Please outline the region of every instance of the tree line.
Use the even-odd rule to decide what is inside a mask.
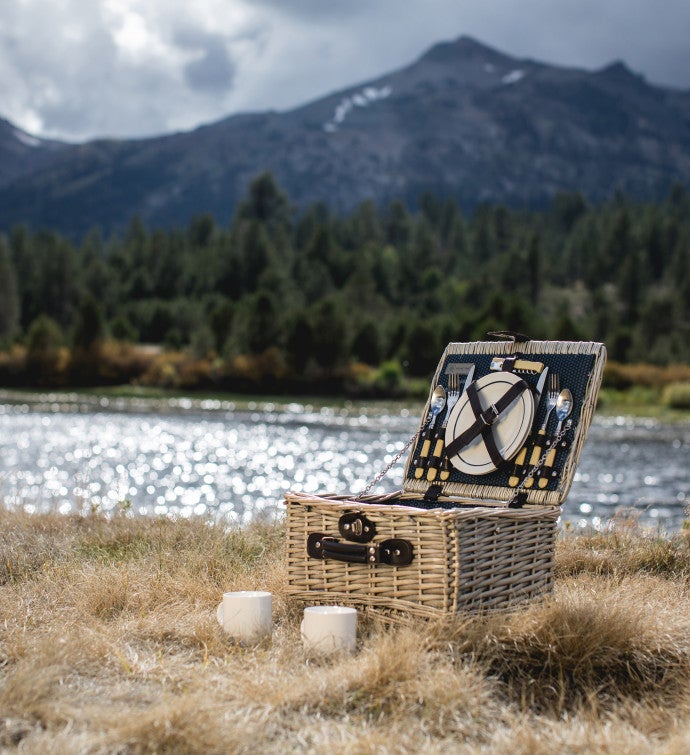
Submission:
[[[266,172],[252,181],[229,226],[221,226],[209,215],[196,216],[186,226],[170,230],[148,229],[136,216],[123,234],[107,239],[96,229],[77,242],[52,231],[16,227],[0,237],[0,349],[23,348],[25,356],[50,347],[66,349],[76,364],[105,341],[154,344],[212,362],[220,375],[223,366],[243,359],[255,365],[270,363],[282,376],[316,382],[358,363],[423,377],[432,372],[447,341],[483,339],[488,331],[506,329],[524,332],[535,338],[602,340],[615,361],[665,364],[690,360],[690,196],[684,187],[675,185],[664,202],[639,204],[619,194],[603,204],[592,205],[579,193],[558,194],[543,211],[484,205],[465,215],[453,200],[425,194],[414,211],[398,200],[381,209],[368,200],[346,216],[334,215],[324,203],[314,204],[298,214],[271,174]]]

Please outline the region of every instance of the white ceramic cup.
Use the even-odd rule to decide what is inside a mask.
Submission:
[[[340,606],[313,606],[304,608],[304,616],[301,626],[301,634],[304,647],[309,653],[324,654],[343,652],[353,653],[355,649],[356,638],[357,612],[355,608]]]
[[[218,605],[217,612],[218,621],[225,631],[236,639],[244,641],[256,641],[272,632],[272,596],[270,592],[260,591],[238,591],[224,593],[222,602]]]

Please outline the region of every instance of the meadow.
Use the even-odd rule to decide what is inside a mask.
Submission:
[[[281,522],[230,531],[204,521],[134,518],[124,512],[108,520],[98,513],[82,516],[36,515],[0,508],[0,748],[4,751],[67,753],[234,752],[267,753],[337,751],[352,753],[444,752],[481,753],[597,752],[684,753],[690,749],[690,538],[683,532],[665,539],[622,521],[607,532],[559,536],[553,594],[506,613],[457,617],[451,624],[418,620],[393,626],[376,617],[360,616],[357,654],[318,661],[304,656],[299,637],[302,604],[287,595],[283,565],[284,533]],[[273,638],[252,648],[233,643],[219,628],[214,612],[224,590],[265,588],[274,594]]]

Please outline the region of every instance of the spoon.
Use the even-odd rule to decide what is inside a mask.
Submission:
[[[555,411],[558,421],[555,432],[554,439],[558,437],[563,425],[563,423],[570,414],[573,408],[574,401],[571,391],[567,388],[563,388],[558,395],[555,407]],[[557,451],[555,441],[548,452],[545,462],[545,468],[552,469],[555,461]],[[548,479],[542,476],[539,480],[539,487],[544,488],[548,483]]]
[[[425,429],[423,437],[423,442],[419,456],[415,459],[413,463],[415,467],[415,478],[420,479],[424,473],[424,467],[420,465],[420,460],[428,456],[431,444],[431,432],[434,426],[437,417],[443,409],[446,403],[446,392],[442,385],[437,385],[432,394],[430,405],[430,412],[431,418],[429,423]]]
[[[433,426],[436,417],[442,410],[446,402],[446,392],[443,386],[439,384],[437,385],[432,394],[430,405],[430,411],[432,415],[432,420],[429,426]]]
[[[555,433],[557,437],[561,429],[564,421],[570,414],[573,408],[573,397],[571,392],[568,388],[564,388],[560,392],[558,396],[555,410],[558,421]]]

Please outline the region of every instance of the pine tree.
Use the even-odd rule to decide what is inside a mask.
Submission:
[[[525,267],[528,276],[529,294],[530,299],[533,305],[537,305],[541,292],[543,280],[543,256],[540,232],[535,230],[531,235],[528,244]]]
[[[75,350],[87,354],[93,352],[103,340],[105,329],[101,305],[91,296],[87,295],[79,304],[76,313],[74,331],[72,337],[72,345]]]
[[[636,249],[628,254],[627,258],[623,261],[619,279],[619,293],[624,309],[625,319],[629,325],[637,322],[642,294],[642,284],[640,268],[640,256]]]
[[[349,345],[347,341],[347,319],[341,305],[336,299],[331,297],[323,300],[311,308],[311,324],[313,335],[314,356],[319,365],[326,369],[332,369],[340,365],[349,354]]]
[[[290,226],[292,212],[287,197],[278,185],[273,175],[269,172],[263,172],[250,183],[248,196],[239,206],[236,217],[238,221],[256,220],[264,226],[271,237],[280,230]]]
[[[632,254],[634,247],[632,235],[632,226],[630,214],[626,206],[616,212],[611,229],[602,251],[602,267],[601,272],[607,281],[616,279],[619,269]]]
[[[39,290],[40,286],[40,277],[32,240],[26,227],[18,226],[12,229],[9,240],[19,299],[20,319],[20,327],[24,331],[32,321],[42,313],[44,304]]]
[[[8,248],[3,237],[0,237],[0,343],[11,340],[17,332],[20,321],[20,303],[15,272]]]
[[[54,385],[61,380],[61,367],[60,348],[63,342],[63,333],[58,323],[46,315],[41,315],[33,321],[29,328],[27,336],[27,372],[30,382],[37,385]]]
[[[270,291],[260,290],[251,300],[250,304],[247,334],[248,347],[252,354],[260,354],[270,347],[278,346],[281,334],[281,326],[282,322],[279,316],[279,310],[274,296]]]

